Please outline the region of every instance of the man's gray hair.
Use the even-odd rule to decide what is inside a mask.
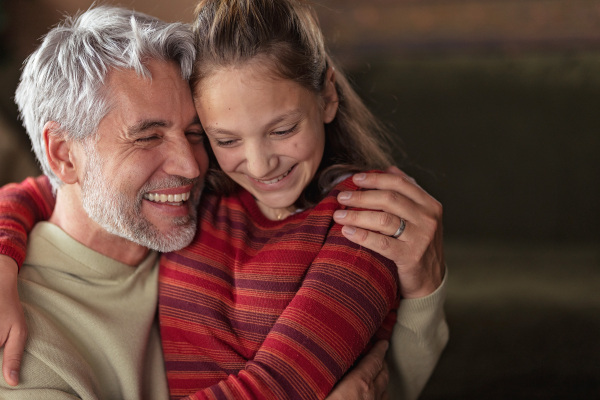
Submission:
[[[23,124],[31,140],[33,149],[44,173],[49,177],[54,189],[63,184],[52,171],[45,155],[43,129],[46,122],[53,121],[59,123],[61,133],[70,139],[82,140],[94,135],[100,122],[112,106],[107,98],[107,91],[104,85],[108,73],[114,69],[132,69],[140,76],[151,78],[150,73],[145,64],[149,60],[155,59],[175,62],[179,65],[183,79],[189,80],[192,71],[195,55],[193,35],[188,25],[181,23],[167,23],[145,14],[117,7],[98,6],[73,17],[68,17],[60,24],[50,30],[37,50],[32,53],[25,62],[15,98]]]

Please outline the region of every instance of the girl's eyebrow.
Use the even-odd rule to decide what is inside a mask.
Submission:
[[[270,126],[281,122],[288,119],[299,118],[302,114],[301,110],[297,109],[295,109],[280,115],[276,117],[267,124],[267,126]]]

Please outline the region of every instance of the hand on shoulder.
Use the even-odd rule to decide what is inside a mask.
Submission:
[[[400,290],[403,298],[417,298],[426,296],[432,293],[441,285],[445,272],[445,264],[443,250],[443,228],[442,219],[443,209],[441,204],[418,185],[415,180],[396,167],[389,167],[385,173],[361,173],[354,175],[353,180],[356,185],[365,190],[341,192],[338,196],[339,203],[347,206],[368,209],[368,211],[338,210],[334,215],[335,221],[345,226],[342,230],[345,237],[394,261],[397,265],[401,284]]]

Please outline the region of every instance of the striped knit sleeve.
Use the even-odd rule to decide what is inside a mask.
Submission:
[[[324,246],[310,267],[300,289],[274,325],[253,359],[247,363],[245,369],[213,386],[192,395],[189,399],[323,399],[371,343],[373,339],[389,338],[395,321],[395,311],[398,305],[398,280],[396,266],[390,261],[350,242],[342,236],[340,226],[335,225],[331,230]]]
[[[22,183],[6,185],[0,189],[0,253],[14,258],[20,268],[25,258],[27,236],[37,221],[47,220],[50,216],[54,207],[55,201],[49,181],[45,175],[37,178],[26,178]]]

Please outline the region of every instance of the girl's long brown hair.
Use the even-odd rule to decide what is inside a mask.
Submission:
[[[295,205],[301,208],[309,207],[320,201],[336,180],[345,175],[359,171],[385,168],[393,163],[393,158],[385,148],[390,149],[392,142],[391,137],[380,121],[373,115],[353,89],[341,70],[336,66],[326,50],[323,37],[315,12],[308,2],[301,0],[201,0],[196,7],[193,28],[197,45],[197,57],[191,83],[196,91],[199,82],[221,67],[239,66],[249,62],[259,62],[270,67],[276,77],[292,80],[319,95],[324,88],[326,73],[329,66],[335,68],[336,88],[339,98],[338,111],[333,121],[325,126],[326,144],[323,158],[315,176]],[[228,195],[235,193],[237,186],[220,168],[209,147],[210,167],[207,176],[207,188],[217,193]]]

